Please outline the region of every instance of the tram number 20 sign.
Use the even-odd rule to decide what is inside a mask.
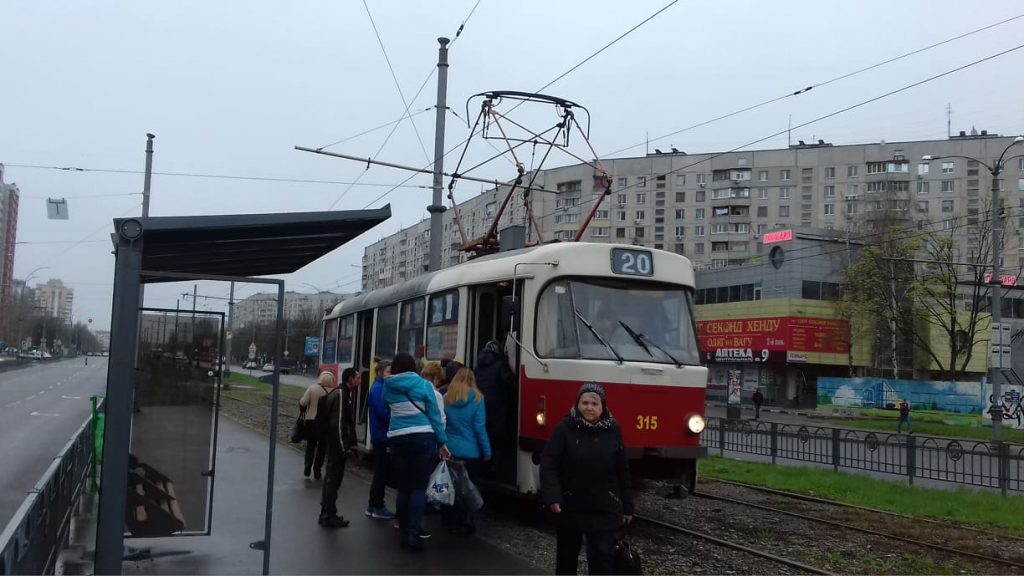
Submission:
[[[654,272],[654,267],[652,253],[648,250],[642,250],[618,248],[613,248],[611,252],[611,269],[614,274],[641,276],[653,276]]]

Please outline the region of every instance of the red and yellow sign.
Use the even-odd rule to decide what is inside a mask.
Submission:
[[[849,348],[847,322],[842,320],[794,316],[697,321],[697,326],[701,350],[707,360],[740,362],[747,361],[762,362],[777,358],[798,361],[809,353],[848,354]],[[781,356],[773,353],[786,353]]]

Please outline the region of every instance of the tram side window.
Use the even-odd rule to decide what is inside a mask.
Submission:
[[[323,343],[321,347],[321,364],[333,364],[336,360],[336,356],[338,333],[338,319],[327,320],[324,326]]]
[[[401,306],[400,319],[398,331],[398,351],[407,353],[418,359],[424,356],[424,332],[426,303],[424,299],[421,298],[404,302]]]
[[[394,358],[395,352],[398,321],[398,304],[378,309],[377,313],[376,334],[376,339],[374,351],[375,356],[386,359]]]
[[[348,364],[352,362],[353,343],[354,333],[354,316],[350,315],[341,319],[338,332],[337,362],[340,364]]]
[[[429,303],[426,354],[428,358],[435,360],[454,359],[457,349],[457,342],[459,330],[458,322],[459,308],[459,295],[456,290],[431,295]]]

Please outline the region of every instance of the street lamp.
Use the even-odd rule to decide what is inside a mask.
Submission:
[[[993,257],[990,281],[992,292],[991,319],[993,327],[999,330],[1001,346],[1002,302],[1002,282],[1000,268],[1002,251],[1001,224],[1002,211],[1001,206],[999,176],[1003,170],[1005,161],[1013,158],[1004,158],[1007,152],[1014,146],[1024,141],[1024,136],[1017,136],[1006,147],[992,165],[973,157],[958,155],[933,156],[927,155],[922,157],[922,161],[940,160],[946,158],[962,158],[977,162],[986,168],[992,175],[991,203],[992,243],[992,253]],[[1001,390],[1000,375],[996,373],[1002,369],[1002,355],[999,349],[997,356],[998,360],[993,359],[989,371],[989,377],[992,387],[993,404],[988,408],[992,421],[992,440],[999,443],[1002,439],[1002,409],[1000,405]]]

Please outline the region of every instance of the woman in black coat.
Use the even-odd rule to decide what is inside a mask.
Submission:
[[[555,428],[541,458],[540,471],[543,502],[557,518],[556,574],[576,574],[578,556],[585,535],[587,544],[587,557],[590,574],[612,574],[615,544],[621,527],[632,521],[633,505],[629,485],[628,463],[620,429],[607,407],[604,389],[596,383],[586,383],[579,389],[576,403],[569,413]]]

